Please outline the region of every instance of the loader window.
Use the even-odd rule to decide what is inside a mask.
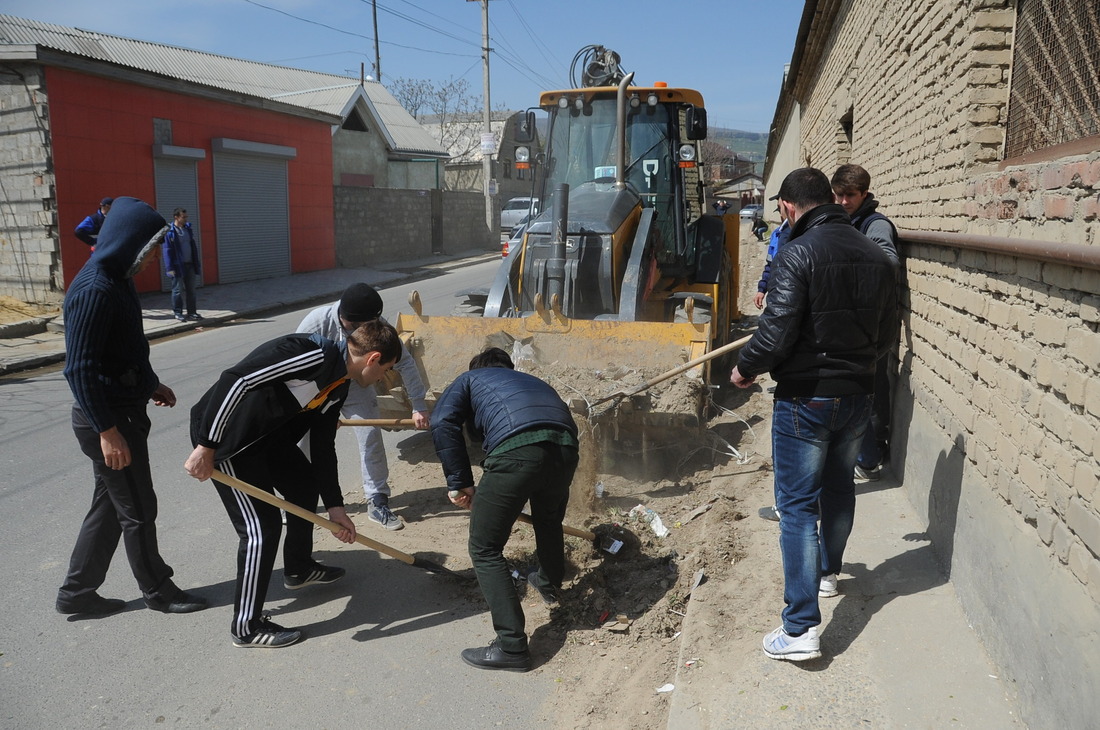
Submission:
[[[550,174],[546,190],[553,190],[559,183],[568,183],[572,188],[593,180],[614,177],[617,151],[615,102],[612,98],[592,101],[590,114],[579,113],[570,108],[554,114],[549,142]],[[668,205],[672,195],[672,144],[669,131],[669,114],[664,106],[629,113],[627,117],[625,178],[642,197],[645,205],[662,208]]]

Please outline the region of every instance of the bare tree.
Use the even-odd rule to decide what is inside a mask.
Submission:
[[[417,79],[398,78],[389,84],[389,90],[396,100],[452,154],[452,162],[468,161],[479,150],[481,126],[480,110],[482,106],[481,97],[471,92],[469,82],[451,77],[443,83]]]

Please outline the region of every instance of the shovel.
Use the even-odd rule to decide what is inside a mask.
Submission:
[[[678,375],[698,365],[731,351],[738,349],[748,343],[753,335],[749,335],[729,343],[699,357],[684,363],[629,390],[620,390],[613,393],[591,403],[589,408],[614,400],[620,400],[640,393],[655,385]]]
[[[340,525],[245,482],[215,469],[211,476],[218,481],[257,499],[280,508],[289,513],[334,532],[343,529]],[[446,568],[436,563],[403,552],[395,548],[373,540],[357,533],[354,541],[360,544],[411,565],[433,573],[447,574],[465,580],[466,576]]]
[[[339,419],[340,426],[365,427],[375,427],[391,429],[408,429],[415,428],[415,423],[413,419],[389,419],[380,418],[376,419]]]

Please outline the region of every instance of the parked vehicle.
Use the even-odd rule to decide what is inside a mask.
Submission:
[[[511,199],[505,203],[501,210],[500,223],[501,230],[509,231],[516,226],[526,217],[530,214],[539,214],[539,198],[517,197]]]
[[[760,204],[750,204],[741,209],[738,216],[742,219],[760,218],[764,207]]]

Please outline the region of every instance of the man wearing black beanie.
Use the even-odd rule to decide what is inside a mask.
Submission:
[[[297,329],[298,333],[315,333],[337,342],[345,341],[348,333],[363,323],[376,320],[386,323],[382,317],[383,303],[381,297],[375,289],[366,283],[356,283],[347,287],[339,301],[313,310],[303,320]],[[388,465],[380,429],[373,427],[353,427],[359,445],[362,477],[368,518],[388,531],[402,529],[405,523],[389,509],[390,490]],[[410,404],[416,429],[429,428],[429,415],[425,399],[426,391],[417,366],[403,344],[400,357],[393,369],[400,374]],[[376,388],[372,386],[362,387],[352,384],[341,413],[348,419],[370,419],[379,417]]]

